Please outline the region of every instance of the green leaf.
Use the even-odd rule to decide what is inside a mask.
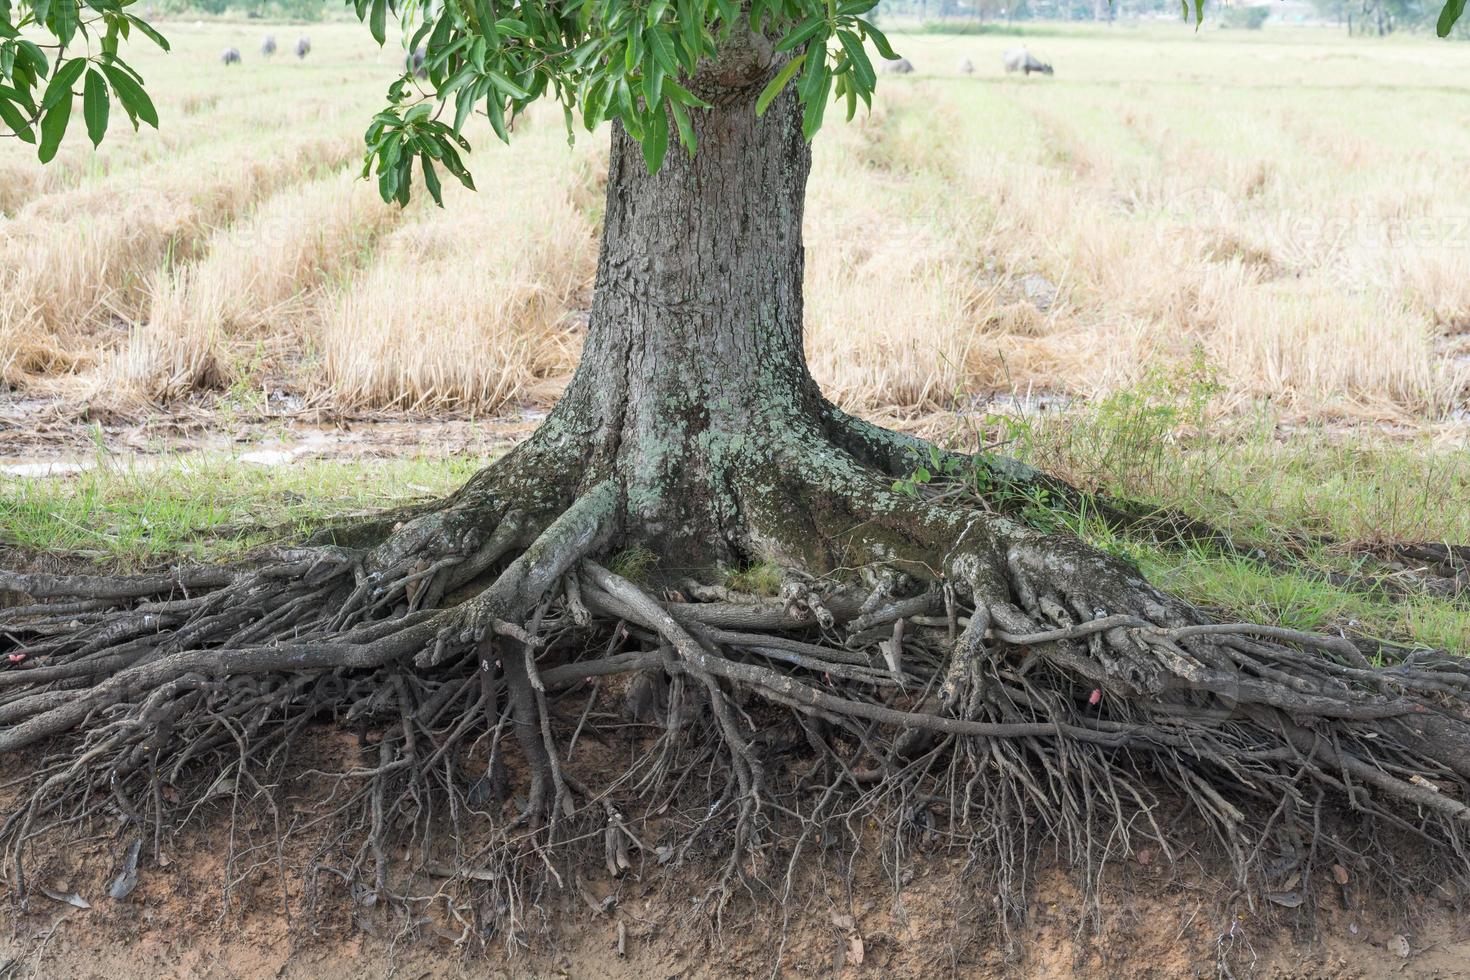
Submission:
[[[386,39],[386,28],[387,6],[386,0],[373,0],[369,22],[369,28],[372,35],[379,45],[384,44]]]
[[[859,20],[858,22],[865,36],[873,41],[875,46],[882,57],[886,60],[899,60],[899,56],[894,50],[883,32],[870,22]]]
[[[156,129],[158,125],[157,111],[145,90],[118,65],[104,63],[102,69],[116,94],[136,126],[139,119]]]
[[[24,116],[28,118],[36,116],[37,108],[29,92],[23,88],[18,89],[0,85],[0,97],[16,103],[20,106]]]
[[[34,132],[22,111],[5,96],[0,95],[0,119],[10,131],[26,143],[34,144],[36,140]]]
[[[703,26],[699,14],[703,4],[697,4],[692,0],[680,0],[678,11],[679,27],[687,59],[684,64],[685,69],[693,70],[694,65],[690,62],[697,62],[702,45]]]
[[[41,122],[41,140],[38,150],[38,157],[42,163],[49,163],[55,156],[68,125],[72,108],[73,96],[68,88],[63,96],[59,97],[46,113]]]
[[[1438,17],[1436,28],[1437,35],[1442,38],[1448,36],[1456,23],[1463,14],[1466,0],[1447,0]]]
[[[441,183],[427,155],[420,158],[425,185],[431,197],[439,207],[443,207]]]
[[[89,69],[86,76],[83,97],[84,118],[89,138],[95,147],[99,145],[105,135],[108,125],[110,110],[110,101],[107,87],[102,75],[96,69]]]
[[[816,59],[809,58],[799,88],[804,107],[803,116],[803,136],[810,141],[821,127],[832,82],[831,72],[824,58]]]
[[[845,30],[839,30],[838,35],[841,46],[851,61],[862,87],[870,91],[876,86],[876,73],[860,39],[854,34]]]
[[[656,173],[661,166],[668,150],[668,117],[661,104],[654,107],[646,116],[641,147],[650,174]]]
[[[674,117],[681,143],[692,156],[697,150],[697,139],[688,116],[687,111],[683,105],[674,101],[670,101],[669,107]]]
[[[677,101],[686,106],[705,109],[711,108],[711,104],[695,96],[671,79],[665,78],[663,88],[670,101]]]
[[[645,38],[656,62],[667,75],[678,76],[680,69],[673,46],[665,30],[658,27],[652,27],[645,34]]]
[[[775,77],[767,84],[758,97],[756,104],[756,116],[762,116],[770,104],[795,74],[801,68],[807,57],[808,53],[804,52],[789,61]]]
[[[49,63],[41,48],[32,41],[22,39],[17,42],[17,64],[23,56],[33,74],[38,78],[44,77],[50,73]]]
[[[815,15],[808,18],[780,40],[774,49],[778,52],[791,50],[820,35],[820,40],[824,41],[829,36],[827,30],[827,23],[824,17]]]
[[[368,19],[368,28],[374,40],[381,44],[388,40],[388,0],[372,0],[372,14]]]
[[[642,83],[645,103],[648,107],[656,105],[661,101],[662,87],[665,76],[664,70],[655,62],[645,65],[645,72]]]
[[[77,0],[52,0],[48,27],[60,43],[63,49],[72,42],[80,23]]]
[[[453,126],[457,130],[461,129],[471,113],[475,104],[483,93],[480,90],[480,85],[476,84],[456,93],[456,112]]]
[[[487,98],[487,112],[493,129],[498,137],[504,142],[509,144],[510,140],[505,122],[503,96],[497,93],[491,93]]]
[[[87,60],[83,58],[74,58],[59,65],[46,88],[41,107],[43,112],[55,105],[64,97],[70,98],[72,88],[87,67]]]
[[[522,100],[530,98],[530,93],[497,71],[487,71],[487,75],[495,87],[514,99]]]
[[[128,24],[137,29],[164,51],[167,52],[171,50],[170,44],[164,36],[143,20],[128,13],[125,17]]]

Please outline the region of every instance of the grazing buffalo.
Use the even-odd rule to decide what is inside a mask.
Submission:
[[[223,65],[227,66],[231,65],[240,64],[242,60],[240,51],[233,47],[228,47],[221,52],[220,59]]]
[[[1024,47],[1015,47],[1006,51],[1003,57],[1003,63],[1006,71],[1012,73],[1020,71],[1028,75],[1034,72],[1050,75],[1054,73],[1051,65],[1042,62],[1036,58]]]
[[[957,67],[958,73],[967,75],[974,73],[974,66],[970,59],[966,58],[962,58]]]
[[[905,74],[913,73],[915,70],[913,65],[905,58],[901,58],[893,61],[886,61],[883,65],[883,71],[890,73]]]
[[[302,36],[297,41],[295,47],[295,53],[298,59],[303,59],[311,52],[312,46],[311,39],[307,36]]]
[[[267,35],[262,40],[260,47],[260,51],[261,55],[268,58],[274,55],[277,51],[277,43],[275,39],[272,35]]]

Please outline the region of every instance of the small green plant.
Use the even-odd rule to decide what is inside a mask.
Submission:
[[[769,597],[778,596],[785,581],[785,574],[781,567],[771,562],[761,561],[742,569],[731,571],[726,579],[726,586],[734,591]]]
[[[639,584],[646,583],[649,571],[658,561],[657,555],[647,547],[637,546],[618,552],[607,564],[609,570],[622,577]]]
[[[906,476],[894,481],[891,488],[896,492],[915,497],[920,497],[920,488],[927,486],[937,478],[945,482],[955,479],[959,473],[962,465],[960,457],[944,454],[936,446],[931,446],[927,457]]]

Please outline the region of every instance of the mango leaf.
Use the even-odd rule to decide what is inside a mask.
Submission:
[[[145,21],[131,14],[125,14],[125,23],[138,30],[165,52],[172,50],[170,44],[165,37]]]
[[[380,46],[385,43],[386,35],[387,0],[373,0],[369,22],[369,31]]]
[[[0,92],[0,121],[13,133],[24,142],[34,144],[36,140],[35,134],[24,113],[8,98]]]
[[[791,50],[820,35],[820,39],[824,41],[828,35],[826,17],[814,15],[804,21],[789,33],[784,36],[777,44],[775,50],[781,52]]]
[[[661,166],[666,155],[668,146],[668,117],[664,108],[662,104],[656,106],[646,116],[640,145],[650,174],[656,173]]]
[[[159,127],[157,112],[150,98],[141,86],[118,63],[112,64],[103,62],[102,70],[136,129],[139,120],[155,128]]]
[[[499,72],[488,70],[487,75],[496,88],[512,98],[522,100],[531,98],[530,93]]]
[[[49,163],[55,156],[68,125],[72,108],[73,94],[67,88],[45,114],[41,123],[41,140],[38,150],[38,157],[42,163]]]
[[[443,205],[441,183],[427,154],[420,159],[425,186],[434,202],[442,209]]]
[[[72,87],[81,77],[87,66],[86,58],[74,58],[59,65],[46,88],[41,107],[43,113],[66,97],[71,96]]]
[[[687,151],[692,155],[697,151],[697,139],[686,110],[682,104],[671,100],[668,105],[674,118],[681,142]]]
[[[858,24],[866,38],[871,39],[881,56],[886,60],[899,60],[899,56],[894,50],[883,32],[870,22],[859,19]]]
[[[1466,0],[1447,0],[1437,19],[1436,32],[1439,37],[1447,37],[1464,12]]]
[[[838,30],[838,35],[841,46],[853,65],[853,69],[864,88],[870,91],[876,86],[876,73],[860,39],[855,34],[845,30]]]
[[[804,52],[789,61],[775,77],[767,84],[758,97],[755,109],[757,116],[762,116],[773,100],[801,67],[808,55]]]
[[[107,86],[101,74],[95,69],[88,69],[86,76],[83,95],[84,118],[89,138],[95,147],[103,140],[108,126],[110,110],[110,101]]]

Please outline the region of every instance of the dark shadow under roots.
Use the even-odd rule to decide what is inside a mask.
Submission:
[[[907,498],[886,489],[913,444],[834,415],[827,448],[796,461],[761,460],[762,481],[732,482],[747,534],[785,567],[779,596],[738,594],[707,575],[638,579],[609,557],[641,542],[615,478],[570,483],[536,476],[569,470],[521,451],[437,507],[233,565],[134,578],[0,574],[0,656],[0,754],[37,760],[24,803],[0,825],[8,890],[18,900],[32,893],[31,859],[41,842],[110,826],[139,845],[145,870],[189,820],[229,828],[231,882],[250,860],[232,843],[243,815],[326,842],[303,871],[314,899],[428,915],[484,948],[532,943],[584,868],[647,876],[679,870],[698,913],[717,923],[733,902],[787,903],[807,861],[870,849],[897,882],[915,848],[964,856],[963,887],[996,900],[987,916],[1007,933],[1024,919],[1038,861],[1068,866],[1095,910],[1103,868],[1148,849],[1176,862],[1204,848],[1221,857],[1243,902],[1286,889],[1304,899],[1346,871],[1392,894],[1453,878],[1470,885],[1470,665],[1429,650],[1372,662],[1351,641],[1257,625],[1215,622],[1070,537],[1031,530],[996,511]],[[326,789],[305,808],[283,788],[301,782],[303,741],[327,725],[357,736],[335,769],[308,774]],[[1001,481],[1041,479],[1003,461],[988,461]]]

